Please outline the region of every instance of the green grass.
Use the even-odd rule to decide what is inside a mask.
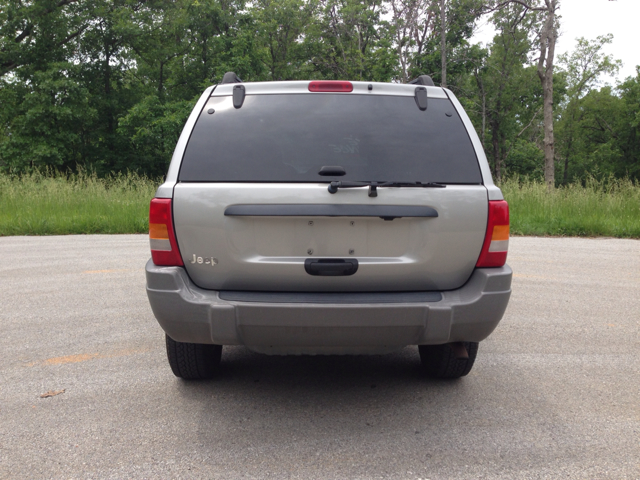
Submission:
[[[116,175],[106,178],[99,178],[94,175],[82,173],[68,175],[57,173],[36,173],[20,176],[12,176],[0,174],[0,236],[15,235],[34,235],[147,233],[148,229],[148,216],[149,202],[154,195],[159,182],[132,173]]]
[[[78,174],[36,173],[19,176],[0,174],[0,236],[15,235],[104,234],[143,233],[148,232],[148,205],[160,181],[131,173],[102,178],[82,172]],[[584,185],[571,185],[548,192],[544,183],[518,178],[512,178],[502,182],[500,186],[510,205],[512,235],[593,236],[608,236],[626,238],[640,238],[640,184],[627,180],[606,179],[602,181],[591,179]]]
[[[585,185],[574,184],[548,191],[545,183],[513,178],[502,182],[500,186],[506,199],[510,205],[511,235],[588,236],[607,236],[623,238],[640,238],[640,185],[627,179],[615,179],[611,178],[603,180],[588,179]]]

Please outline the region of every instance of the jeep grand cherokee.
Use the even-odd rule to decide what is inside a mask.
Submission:
[[[165,332],[169,363],[175,375],[187,379],[209,378],[216,373],[223,345],[241,345],[264,354],[380,354],[417,344],[425,372],[438,378],[457,378],[470,372],[480,343],[496,328],[509,301],[512,273],[506,262],[509,233],[508,206],[492,178],[480,140],[462,106],[451,91],[435,86],[426,75],[409,84],[333,81],[241,82],[234,73],[228,73],[221,84],[207,89],[196,104],[179,139],[164,183],[159,187],[150,207],[151,260],[146,264],[147,292],[155,316]]]

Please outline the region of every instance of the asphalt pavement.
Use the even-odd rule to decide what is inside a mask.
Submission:
[[[166,361],[163,333],[152,315],[145,293],[144,265],[149,255],[146,235],[104,236],[0,237],[0,478],[149,478],[432,479],[640,479],[640,240],[512,237],[508,261],[515,273],[511,301],[504,319],[493,334],[481,344],[476,364],[469,376],[457,381],[431,381],[421,376],[416,346],[389,355],[342,357],[271,357],[253,353],[242,347],[224,347],[220,378],[205,382],[184,382],[174,377]]]

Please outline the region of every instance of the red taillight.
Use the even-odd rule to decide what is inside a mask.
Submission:
[[[489,201],[489,207],[487,229],[484,242],[481,253],[477,262],[476,267],[499,267],[505,265],[508,251],[509,235],[509,212],[508,203],[503,200],[498,201]]]
[[[308,88],[310,92],[343,92],[347,93],[353,91],[353,86],[351,82],[345,81],[310,81]]]
[[[155,198],[151,200],[149,216],[149,233],[152,258],[154,264],[164,266],[182,266],[184,265],[178,248],[173,227],[171,201],[171,199]]]

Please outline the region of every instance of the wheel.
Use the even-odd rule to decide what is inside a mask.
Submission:
[[[470,371],[476,358],[479,344],[476,342],[460,342],[466,350],[468,354],[468,358],[459,358],[450,344],[436,345],[419,345],[419,352],[423,369],[427,375],[435,378],[450,379],[455,379],[467,375]]]
[[[217,373],[221,358],[222,349],[221,345],[198,344],[178,342],[166,335],[166,344],[168,360],[174,375],[187,380],[208,379],[213,377]]]

